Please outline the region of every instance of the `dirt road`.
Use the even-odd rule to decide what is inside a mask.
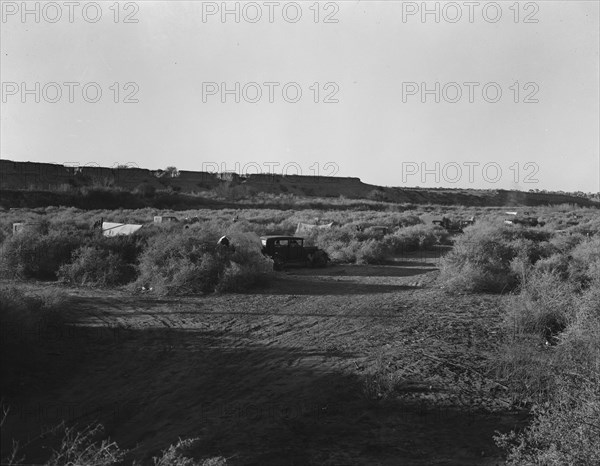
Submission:
[[[73,327],[52,335],[42,335],[42,344],[53,348],[48,365],[34,374],[23,374],[22,385],[4,400],[13,409],[4,431],[19,439],[35,438],[42,425],[52,425],[62,419],[83,424],[96,419],[105,425],[107,434],[145,463],[179,438],[199,437],[196,453],[200,456],[226,456],[231,464],[250,465],[368,465],[488,465],[502,464],[491,435],[522,425],[523,416],[510,411],[502,388],[486,370],[497,343],[501,296],[448,296],[435,286],[436,262],[426,257],[412,257],[386,266],[336,266],[321,270],[301,269],[280,273],[274,283],[255,293],[166,299],[123,292],[71,289]],[[35,458],[40,442],[34,439],[28,448]]]

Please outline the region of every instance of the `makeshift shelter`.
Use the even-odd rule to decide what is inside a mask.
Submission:
[[[298,223],[297,228],[295,232],[295,236],[305,235],[316,229],[329,229],[333,226],[333,222],[330,223],[321,225],[302,223]]]
[[[388,234],[389,230],[390,229],[386,226],[373,226],[368,228],[374,233],[377,234],[384,235]]]
[[[143,227],[143,225],[131,224],[116,223],[110,222],[102,222],[102,234],[107,237],[118,236],[125,236],[133,234]]]
[[[13,223],[12,227],[12,231],[13,235],[22,233],[23,232],[35,232],[40,234],[44,234],[48,233],[48,225],[43,222],[33,222],[21,222]]]
[[[154,216],[154,223],[163,223],[174,222],[178,222],[179,220],[177,217],[173,216]]]

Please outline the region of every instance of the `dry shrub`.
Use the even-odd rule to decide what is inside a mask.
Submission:
[[[553,254],[557,250],[548,240],[551,234],[545,231],[522,228],[510,228],[482,222],[466,229],[464,234],[457,238],[453,250],[442,259],[440,280],[448,291],[485,292],[501,292],[513,290],[536,262]]]
[[[7,239],[2,245],[0,256],[0,273],[3,277],[24,279],[28,278],[47,279],[56,279],[60,266],[70,261],[73,252],[84,243],[85,239],[82,235],[73,234],[64,235],[59,232],[51,232],[47,235],[43,235],[33,232],[22,232]]]
[[[13,286],[5,286],[0,289],[0,321],[4,330],[2,341],[2,346],[20,343],[30,343],[31,338],[35,338],[37,332],[45,327],[63,325],[65,320],[64,313],[69,298],[59,290],[51,290],[40,292],[34,295],[25,293],[21,290]]]
[[[117,253],[97,247],[89,246],[84,246],[75,251],[73,255],[74,259],[71,263],[62,265],[58,273],[59,278],[63,281],[78,285],[100,287],[108,287],[120,285],[130,282],[135,278],[135,270],[132,264],[128,264]]]
[[[563,280],[569,279],[569,259],[567,255],[563,253],[557,253],[540,260],[535,264],[534,271],[538,273],[555,274]]]
[[[307,236],[307,244],[314,244],[325,250],[333,262],[344,263],[371,264],[383,263],[392,255],[428,248],[436,244],[444,243],[448,239],[448,234],[444,229],[431,225],[418,224],[399,229],[393,233],[385,235],[373,228],[368,227],[361,231],[356,230],[356,225],[349,225],[332,229],[316,230]]]
[[[42,343],[46,340],[42,337],[63,328],[66,321],[65,313],[67,309],[68,297],[63,293],[57,290],[51,290],[40,292],[34,295],[25,293],[16,287],[0,287],[0,327],[3,335],[0,341],[0,359],[2,370],[2,386],[13,388],[13,377],[30,365],[35,365],[44,354]]]
[[[100,425],[89,426],[78,432],[75,428],[64,428],[64,436],[60,445],[59,449],[55,450],[50,458],[45,464],[45,466],[80,465],[93,466],[112,466],[120,463],[124,458],[126,451],[120,449],[116,443],[109,440],[99,438],[105,429]]]
[[[193,451],[195,446],[198,442],[198,439],[181,439],[176,443],[163,451],[161,456],[152,458],[154,466],[227,466],[227,459],[221,456],[200,460],[193,459]]]
[[[571,283],[562,280],[558,274],[542,272],[531,274],[522,285],[520,294],[513,296],[507,311],[507,327],[518,333],[529,333],[543,336],[547,339],[552,337],[563,331],[574,319],[574,288]]]
[[[589,285],[581,294],[577,294],[575,287],[571,282],[569,291],[556,283],[557,278],[542,274],[540,280],[547,280],[546,286],[538,293],[549,293],[553,285],[559,288],[553,292],[555,299],[561,292],[570,296],[560,300],[564,307],[569,300],[571,304],[566,313],[567,326],[556,340],[556,346],[542,346],[531,344],[515,345],[516,338],[510,339],[504,350],[516,357],[505,356],[507,363],[504,367],[511,370],[504,374],[511,385],[514,394],[523,400],[529,395],[534,395],[533,422],[525,431],[519,434],[497,435],[496,442],[508,453],[507,464],[511,466],[522,465],[546,465],[551,466],[596,464],[600,454],[600,444],[598,440],[600,433],[600,280],[592,280]],[[542,318],[537,325],[522,328],[532,331],[541,328]],[[531,394],[532,387],[543,388],[537,393]],[[522,332],[516,336],[522,339],[527,334]],[[524,300],[531,295],[525,290]]]
[[[516,274],[511,270],[510,263],[515,258],[516,254],[509,241],[504,238],[501,229],[495,226],[479,224],[466,230],[464,234],[457,238],[453,250],[442,259],[440,279],[448,291],[466,291],[470,292],[483,291],[498,292],[513,288],[517,282]]]
[[[600,236],[587,238],[575,246],[571,251],[571,259],[569,270],[570,279],[585,287],[589,286],[594,281],[600,280]]]
[[[333,262],[344,263],[354,263],[356,260],[356,252],[360,247],[360,242],[356,240],[352,240],[346,243],[342,240],[335,240],[322,245],[323,247],[330,257]]]
[[[592,282],[594,283],[574,300],[573,306],[575,314],[569,325],[560,336],[558,347],[560,350],[556,356],[563,367],[569,367],[583,374],[593,374],[600,379],[600,280]]]
[[[517,406],[531,406],[535,403],[542,403],[547,400],[554,387],[554,360],[547,347],[542,343],[537,335],[519,334],[512,334],[499,350],[495,362],[495,372],[509,389],[513,404]]]
[[[557,369],[560,365],[556,358],[556,352],[551,346],[560,340],[562,332],[576,321],[575,309],[577,300],[574,285],[564,281],[558,275],[544,272],[533,272],[522,285],[519,293],[511,296],[506,305],[504,324],[508,338],[497,355],[499,373],[511,389],[514,399],[526,404],[544,401],[552,390]]]
[[[268,280],[272,267],[272,262],[261,254],[259,244],[240,233],[231,236],[234,249],[216,245],[218,237],[190,229],[168,234],[158,234],[150,240],[148,245],[140,257],[138,269],[140,274],[135,286],[151,288],[158,294],[189,294],[246,289]]]
[[[383,241],[375,239],[370,239],[361,243],[359,248],[355,252],[355,262],[358,264],[375,264],[385,261],[389,254],[389,250]]]
[[[568,251],[586,239],[585,235],[579,234],[556,234],[548,241],[558,250],[556,251],[564,252]]]
[[[43,463],[43,466],[60,466],[64,465],[83,466],[116,466],[124,464],[129,451],[120,448],[116,442],[104,437],[104,428],[101,424],[89,425],[79,430],[75,427],[68,427],[63,423],[46,431],[42,438],[49,443],[53,437],[58,439],[58,448],[53,449],[49,459]],[[222,456],[199,460],[194,460],[193,450],[199,439],[179,439],[177,443],[170,446],[162,452],[160,456],[153,457],[153,466],[226,466],[228,460]],[[17,466],[24,463],[26,459],[17,442],[13,442],[12,452],[2,458],[2,464],[9,466]],[[139,466],[138,461],[133,461],[131,466]],[[3,410],[8,408],[2,405]]]
[[[362,377],[362,393],[365,398],[370,401],[374,401],[391,398],[395,394],[402,381],[401,374],[396,371],[389,360],[382,353],[377,354],[374,367]]]
[[[411,226],[423,224],[422,220],[417,215],[413,214],[402,214],[397,218],[397,222],[400,227],[409,227]]]
[[[401,228],[392,234],[386,236],[384,240],[388,249],[391,254],[401,254],[412,251],[429,248],[437,244],[444,244],[448,242],[449,234],[446,230],[438,226],[432,225],[417,224],[412,226]]]
[[[600,443],[598,439],[600,432],[600,380],[591,380],[587,378],[567,376],[561,377],[551,401],[538,404],[533,410],[534,420],[523,433],[500,434],[495,439],[498,445],[508,452],[507,466],[541,465],[548,466],[564,466],[579,465],[584,466],[596,464],[600,455]]]
[[[216,291],[222,292],[229,291],[241,291],[249,289],[255,286],[267,283],[273,277],[273,261],[262,254],[260,239],[256,234],[235,232],[230,230],[229,236],[232,242],[235,246],[235,250],[229,259],[230,260],[224,270],[216,287]]]

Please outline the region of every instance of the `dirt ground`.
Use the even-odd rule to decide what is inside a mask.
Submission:
[[[500,306],[504,297],[491,295],[449,296],[435,284],[438,253],[409,255],[382,266],[334,266],[324,269],[292,269],[279,274],[274,283],[253,293],[162,299],[148,294],[133,296],[128,292],[70,289],[72,327],[40,335],[40,345],[48,349],[44,366],[22,372],[19,383],[3,399],[12,409],[3,429],[3,441],[14,437],[27,444],[30,461],[43,456],[39,430],[63,420],[81,425],[97,420],[105,426],[108,435],[144,464],[179,438],[199,438],[196,451],[200,457],[225,456],[232,465],[494,465],[503,463],[492,438],[496,429],[503,432],[524,426],[525,415],[511,410],[504,388],[489,375],[489,362],[499,343]]]

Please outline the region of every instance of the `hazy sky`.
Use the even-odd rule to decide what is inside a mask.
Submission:
[[[120,2],[77,2],[27,2],[30,12],[23,17],[22,2],[2,2],[1,61],[2,100],[1,121],[1,158],[24,161],[110,165],[130,163],[149,168],[163,168],[170,165],[189,170],[267,171],[361,177],[364,182],[392,186],[432,186],[600,191],[599,128],[599,1],[478,2],[394,2],[390,1],[296,2]],[[224,6],[232,13],[220,16]],[[424,5],[431,12],[422,17]]]

